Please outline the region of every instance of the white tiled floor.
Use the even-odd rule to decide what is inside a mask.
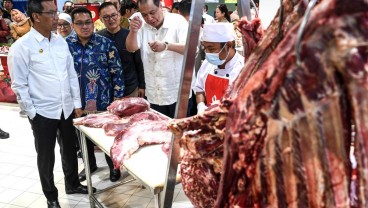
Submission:
[[[16,105],[0,103],[0,128],[10,133],[10,139],[0,139],[0,208],[19,208],[23,207],[36,208],[42,208],[47,207],[46,203],[46,199],[43,195],[39,179],[36,162],[36,152],[34,146],[34,140],[28,119],[19,117],[19,109]],[[154,208],[154,200],[152,194],[141,186],[138,182],[131,182],[98,195],[98,199],[107,207],[118,208]],[[54,179],[59,192],[59,201],[62,208],[90,208],[89,201],[87,195],[66,195],[64,188],[64,181],[58,146],[56,146],[55,151],[56,160],[54,170]],[[109,171],[103,153],[96,151],[96,157],[99,169],[92,175],[93,186],[100,190],[112,184],[109,180]],[[185,196],[180,184],[175,187],[173,207],[178,208],[189,208],[193,207],[190,202]],[[79,159],[79,169],[83,169],[83,164],[81,159]]]

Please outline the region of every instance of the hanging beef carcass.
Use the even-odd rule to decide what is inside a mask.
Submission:
[[[242,86],[248,78],[266,59],[270,55],[282,38],[285,33],[303,16],[306,5],[299,1],[285,0],[284,5],[282,24],[278,21],[281,19],[277,16],[273,21],[261,40],[258,47],[254,48],[254,44],[249,44],[254,51],[247,60],[243,69],[234,84],[236,86],[231,88],[225,97],[227,98],[222,104],[209,107],[204,113],[193,117],[182,119],[173,120],[169,125],[175,134],[184,135],[181,140],[181,145],[188,154],[185,154],[182,160],[181,170],[183,189],[185,193],[191,201],[196,207],[214,207],[220,180],[223,152],[223,142],[225,126],[228,115],[228,111],[232,103],[231,99],[237,96],[237,91],[233,88]],[[247,38],[253,38],[252,42],[258,42],[262,31],[258,30],[259,22],[258,18],[250,22],[242,20],[241,28],[253,28],[252,34],[249,30],[241,30]],[[205,180],[196,173],[206,173]],[[195,151],[202,152],[201,154],[196,154]],[[209,168],[209,170],[202,170],[205,168]],[[279,25],[282,26],[279,31]],[[207,154],[203,153],[207,150]]]
[[[324,0],[312,10],[310,18],[305,28],[300,52],[301,62],[298,66],[295,53],[297,31],[300,24],[293,27],[276,49],[248,80],[234,89],[237,94],[230,109],[226,125],[226,134],[224,148],[224,166],[216,207],[349,207],[350,164],[347,147],[350,142],[351,120],[356,124],[357,152],[359,174],[358,197],[359,207],[367,207],[367,184],[368,116],[366,108],[368,104],[368,2],[361,0]]]

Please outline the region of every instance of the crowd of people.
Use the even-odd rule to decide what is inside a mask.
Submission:
[[[98,7],[99,19],[94,22],[90,11],[85,7],[75,7],[72,1],[65,1],[62,14],[58,12],[52,0],[28,0],[26,15],[12,7],[12,0],[3,0],[3,7],[0,11],[0,41],[6,42],[10,39],[14,42],[9,51],[8,63],[13,89],[20,107],[28,119],[33,131],[37,155],[37,164],[43,192],[47,200],[48,207],[60,207],[58,200],[58,191],[53,181],[54,149],[57,140],[59,144],[65,178],[65,189],[67,194],[81,193],[86,194],[88,189],[79,182],[86,180],[85,171],[78,173],[77,154],[79,143],[72,121],[74,118],[105,111],[114,100],[126,97],[141,97],[147,99],[153,109],[169,117],[174,118],[187,38],[191,0],[184,0],[177,2],[170,8],[164,8],[159,0],[106,0]],[[232,21],[239,19],[237,11],[230,15],[226,4],[219,4],[215,10],[215,18],[208,14],[208,6],[204,5],[200,39],[196,56],[196,65],[193,75],[187,115],[191,116],[202,112],[216,100],[220,100],[226,89],[235,79],[244,65],[244,57],[235,50],[236,35]],[[87,140],[88,155],[91,172],[95,172],[98,168],[96,162],[93,143]],[[106,160],[110,170],[110,180],[114,182],[120,179],[120,169],[114,169],[111,159],[106,154]],[[8,138],[9,134],[0,129],[0,139]]]

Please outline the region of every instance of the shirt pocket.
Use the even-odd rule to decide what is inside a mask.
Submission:
[[[32,69],[35,73],[46,74],[52,74],[50,63],[50,58],[48,54],[46,53],[42,53],[38,54],[35,54],[31,55],[31,63]]]

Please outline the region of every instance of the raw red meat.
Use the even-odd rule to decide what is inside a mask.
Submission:
[[[368,2],[361,0],[352,1],[344,0],[322,0],[312,11],[302,39],[301,56],[301,64],[297,66],[295,57],[296,36],[300,22],[288,32],[272,54],[258,67],[254,68],[254,75],[235,89],[237,95],[230,109],[226,125],[226,134],[224,148],[224,170],[215,207],[350,207],[349,189],[351,172],[347,147],[350,142],[351,121],[355,122],[357,129],[357,155],[359,174],[358,199],[359,207],[367,207],[367,191],[368,115],[366,105],[368,105],[368,75],[367,71],[368,57]]]
[[[103,125],[103,127],[104,131],[107,136],[116,136],[121,132],[127,130],[130,126],[132,124],[130,124],[128,119],[120,119],[122,120],[118,120],[111,123],[107,123]]]
[[[129,117],[125,117],[120,120],[112,122],[113,123],[106,123],[103,127],[104,131],[107,136],[116,136],[122,131],[128,128],[133,124],[139,121],[146,120],[158,121],[161,120],[169,120],[169,118],[162,115],[158,113],[156,113],[152,111],[144,111],[146,112],[137,113]]]
[[[170,144],[172,143],[168,142],[166,143],[164,143],[161,147],[162,150],[168,157],[170,149]]]
[[[115,139],[113,146],[111,147],[110,154],[114,164],[114,168],[119,168],[123,163],[123,161],[127,159],[141,146],[152,144],[156,144],[165,143],[171,142],[171,133],[167,126],[169,122],[165,120],[155,121],[144,120],[139,122],[135,123],[127,130],[120,133]]]
[[[104,124],[108,123],[112,123],[121,119],[119,116],[114,115],[107,112],[103,113],[95,114],[90,114],[80,119],[77,119],[74,123],[74,125],[83,125],[89,127],[98,128],[102,128]]]
[[[243,39],[243,51],[244,51],[243,55],[246,61],[253,52],[256,47],[258,42],[260,41],[263,36],[264,32],[262,28],[261,21],[258,17],[250,21],[248,21],[246,17],[242,17],[237,23],[239,29],[240,29]]]
[[[220,179],[220,174],[213,172],[213,170],[210,166],[204,159],[198,158],[191,158],[191,154],[186,153],[181,161],[180,166],[180,172],[182,179],[182,181],[186,181],[186,185],[183,186],[183,190],[186,194],[192,203],[196,207],[214,207],[214,202],[213,198],[216,198],[219,184],[218,182]],[[197,180],[192,180],[194,176]]]
[[[183,188],[186,194],[190,199],[192,203],[199,207],[206,205],[205,207],[213,207],[216,201],[217,195],[199,196],[199,193],[217,193],[217,188],[210,192],[206,189],[213,187],[219,187],[219,176],[222,172],[222,165],[223,151],[222,144],[225,136],[224,132],[229,109],[232,104],[232,99],[236,97],[238,92],[247,80],[272,52],[280,42],[284,34],[303,16],[306,6],[300,1],[292,1],[287,0],[283,2],[284,4],[284,15],[282,21],[282,26],[281,33],[279,33],[279,18],[277,17],[273,20],[269,28],[264,35],[259,44],[247,61],[244,68],[233,86],[228,87],[227,93],[224,98],[226,98],[220,105],[212,106],[202,115],[198,115],[190,118],[175,120],[171,122],[170,127],[174,133],[182,135],[181,144],[187,153],[189,152],[192,154],[185,154],[183,159],[187,164],[187,168],[186,172],[193,171],[188,177],[182,177]],[[203,180],[198,178],[196,172],[202,170],[197,170],[198,167],[206,167],[211,169],[207,170],[208,174],[213,174],[210,184],[218,184],[211,186],[193,187],[192,185],[194,180]],[[197,159],[202,158],[205,155],[205,159],[200,161],[208,163],[206,166],[197,166]],[[257,34],[249,35],[251,37],[258,37],[259,31],[251,30]],[[196,154],[195,151],[201,151],[203,154]],[[190,140],[188,131],[192,131]],[[199,192],[196,198],[195,192]],[[206,199],[205,203],[200,200]],[[203,189],[203,192],[197,189]],[[184,158],[189,156],[191,158]],[[193,163],[191,166],[191,160]],[[202,147],[199,149],[195,148]]]
[[[107,109],[110,113],[121,117],[130,116],[137,113],[145,111],[149,109],[149,102],[142,98],[136,97],[126,97],[128,98],[123,98],[119,100],[114,101],[111,105],[107,107]]]

